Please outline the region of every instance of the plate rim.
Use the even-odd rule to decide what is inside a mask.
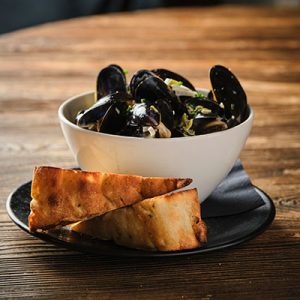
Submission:
[[[115,244],[111,241],[105,241],[113,244],[118,247],[126,249],[125,252],[120,251],[120,253],[98,253],[95,251],[91,251],[90,248],[84,249],[83,247],[76,244],[72,244],[44,233],[30,232],[28,226],[21,221],[12,210],[11,206],[11,202],[14,195],[16,193],[24,186],[32,182],[33,181],[29,181],[22,184],[10,193],[6,201],[6,210],[12,222],[16,224],[21,229],[30,235],[40,239],[46,242],[49,242],[57,246],[87,254],[97,255],[98,256],[121,257],[129,257],[133,258],[146,257],[166,257],[183,256],[199,254],[231,248],[246,242],[254,238],[264,232],[272,223],[276,215],[276,208],[272,199],[266,192],[254,185],[253,186],[262,198],[264,202],[270,206],[268,216],[264,222],[257,228],[249,234],[247,235],[225,243],[210,247],[205,246],[197,248],[178,251],[172,251],[168,252],[158,251],[155,252],[129,248]],[[214,217],[218,219],[223,217]],[[258,207],[253,210],[260,208]]]

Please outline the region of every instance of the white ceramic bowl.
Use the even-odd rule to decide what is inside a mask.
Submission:
[[[92,105],[94,98],[94,92],[89,92],[67,99],[60,107],[58,113],[63,133],[77,163],[83,170],[92,171],[100,171],[147,176],[193,178],[193,183],[188,188],[197,186],[200,202],[206,198],[229,172],[238,158],[252,127],[253,119],[253,112],[251,108],[249,117],[240,125],[224,131],[191,137],[184,137],[164,139],[150,139],[113,135],[95,132],[80,128],[73,123],[77,112]]]

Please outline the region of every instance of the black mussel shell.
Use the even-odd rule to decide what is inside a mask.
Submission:
[[[182,131],[178,128],[174,128],[171,132],[171,136],[174,137],[184,137],[184,135]]]
[[[174,112],[174,119],[180,119],[185,110],[183,104],[171,89],[165,84],[163,80],[156,76],[148,77],[143,81],[142,81],[136,89],[136,100],[139,101],[144,98],[147,102],[154,103],[159,99],[162,99],[170,104],[171,107]]]
[[[161,117],[161,121],[168,129],[172,130],[174,126],[174,115],[173,110],[170,104],[166,101],[162,99],[157,99],[154,104],[155,108],[157,108],[160,113]]]
[[[161,69],[156,69],[150,70],[158,76],[163,80],[164,80],[167,78],[173,79],[177,81],[182,82],[183,85],[195,91],[196,90],[194,86],[190,83],[191,82],[179,74],[172,71],[166,69],[160,68]]]
[[[150,102],[154,103],[157,99],[167,99],[165,100],[171,99],[175,96],[174,95],[173,93],[165,83],[158,77],[154,75],[155,76],[148,76],[138,84],[134,91],[134,97],[136,101],[140,101],[141,99],[145,99]]]
[[[112,64],[107,67],[102,69],[99,74],[97,78],[97,83],[96,87],[97,93],[97,99],[99,99],[109,94],[115,93],[117,92],[121,92],[125,93],[127,90],[126,81],[126,77],[123,70],[120,66],[113,64]]]
[[[145,69],[142,69],[138,71],[133,75],[129,84],[129,88],[131,93],[134,98],[136,98],[136,89],[139,84],[147,78],[150,77],[155,76],[155,74],[154,73],[150,71]]]
[[[212,91],[213,90],[210,90],[207,95],[207,98],[212,101],[216,101],[216,98],[215,100],[214,95]]]
[[[161,117],[159,111],[152,105],[150,105],[146,103],[138,103],[134,105],[133,106],[130,112],[130,125],[139,126],[151,126],[156,127],[160,123],[160,119]]]
[[[195,135],[198,135],[210,133],[224,130],[228,128],[227,124],[223,121],[208,115],[198,114],[193,120],[192,130],[193,129],[195,133]]]
[[[134,125],[127,124],[119,133],[120,135],[125,136],[140,137],[144,137],[143,127]]]
[[[218,103],[223,103],[225,112],[226,119],[235,119],[237,124],[241,123],[246,119],[247,115],[247,98],[245,92],[240,83],[234,74],[229,70],[225,67],[220,65],[216,65],[210,69],[210,78],[213,90],[214,95]]]
[[[154,104],[158,99],[162,99],[168,102],[171,106],[175,113],[174,117],[179,119],[184,111],[183,105],[175,94],[165,83],[160,77],[156,76],[153,72],[146,70],[139,70],[133,77],[130,83],[130,89],[133,96],[137,102],[139,102],[144,99],[146,102]]]
[[[116,134],[120,132],[126,125],[127,121],[126,114],[127,104],[124,102],[117,102],[119,103],[114,103],[109,107],[104,116],[99,127],[99,131],[105,133],[112,134]]]
[[[77,125],[78,125],[83,127],[88,126],[102,119],[106,113],[107,111],[113,103],[124,102],[125,102],[130,99],[129,98],[128,94],[123,92],[117,92],[117,93],[106,95],[108,96],[103,97],[96,102],[96,103],[86,110],[80,115],[77,118]]]

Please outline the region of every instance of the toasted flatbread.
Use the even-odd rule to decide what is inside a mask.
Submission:
[[[32,232],[38,229],[48,229],[60,225],[64,225],[84,220],[124,206],[131,205],[146,198],[152,197],[170,192],[183,187],[191,183],[191,179],[162,178],[156,177],[147,177],[97,172],[87,172],[75,170],[71,170],[49,167],[36,167],[34,171],[31,192],[32,200],[30,204],[31,211],[29,217],[29,228]]]
[[[195,248],[200,246],[206,242],[206,227],[204,223],[201,219],[199,202],[196,189],[190,189],[192,190],[180,191],[172,194],[160,196],[144,200],[131,206],[118,209],[107,213],[101,216],[85,221],[71,225],[72,230],[104,240],[112,240],[117,244],[133,248],[156,251],[172,251]]]

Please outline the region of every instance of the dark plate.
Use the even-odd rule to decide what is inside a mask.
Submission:
[[[204,219],[208,229],[208,241],[206,245],[200,248],[175,252],[151,252],[132,249],[115,245],[114,243],[91,238],[87,236],[74,232],[66,228],[51,231],[42,234],[29,232],[28,223],[28,217],[30,210],[29,204],[31,200],[30,194],[31,186],[31,182],[28,182],[18,188],[8,197],[6,205],[9,216],[20,228],[32,235],[41,239],[66,248],[99,255],[121,256],[134,257],[151,257],[188,255],[207,252],[230,247],[237,245],[253,238],[264,231],[271,223],[275,216],[275,208],[271,198],[258,188],[255,188],[266,204],[250,211],[231,216],[210,218]]]

